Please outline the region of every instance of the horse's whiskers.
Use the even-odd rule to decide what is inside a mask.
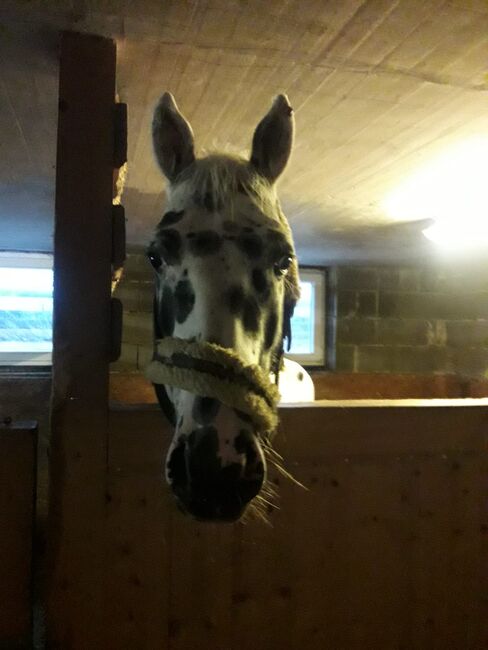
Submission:
[[[254,520],[259,520],[267,525],[273,527],[269,517],[269,507],[267,507],[261,502],[256,497],[251,503],[246,512],[245,519],[245,523]]]
[[[271,461],[273,465],[280,473],[283,476],[288,479],[293,483],[307,491],[309,491],[309,488],[302,483],[297,479],[281,465],[276,463],[274,463]]]
[[[274,509],[278,510],[279,506],[271,501],[265,498],[262,494],[262,493],[256,497],[256,500],[261,503]]]

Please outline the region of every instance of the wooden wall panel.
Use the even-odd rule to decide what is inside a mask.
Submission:
[[[107,558],[105,591],[106,609],[106,620],[110,622],[104,648],[108,650],[118,650],[122,648],[166,648],[168,633],[168,576],[170,556],[169,499],[161,479],[162,458],[167,436],[163,437],[161,422],[154,418],[149,422],[144,412],[135,420],[122,411],[111,415],[108,455],[106,545],[105,553]]]
[[[232,554],[231,555],[233,532],[232,527],[201,523],[197,524],[185,518],[178,512],[173,512],[171,519],[171,554],[167,587],[169,603],[169,647],[173,650],[205,650],[210,647],[219,648],[232,647],[230,622],[231,618]]]
[[[308,488],[303,489],[272,472],[279,494],[279,509],[269,508],[268,525],[260,521],[217,526],[194,522],[179,513],[160,478],[162,462],[171,434],[159,411],[148,408],[111,412],[109,465],[113,488],[110,494],[107,565],[114,603],[122,619],[131,608],[133,621],[109,618],[113,643],[106,647],[245,650],[319,650],[397,648],[427,650],[482,649],[486,639],[487,604],[482,592],[488,576],[484,555],[487,549],[486,475],[487,409],[483,401],[455,407],[443,401],[411,403],[339,403],[281,410],[281,429],[275,444],[284,455],[286,467]],[[143,508],[138,501],[146,488],[149,497]],[[135,590],[131,575],[140,578]]]
[[[30,644],[32,616],[32,545],[34,530],[35,495],[36,481],[37,424],[33,422],[14,422],[9,425],[0,425],[0,648],[27,648]]]

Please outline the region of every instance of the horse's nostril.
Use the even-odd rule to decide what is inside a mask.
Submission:
[[[187,483],[187,477],[185,455],[185,445],[182,440],[172,451],[169,456],[167,463],[167,476],[168,480],[175,489],[181,489],[186,487]]]
[[[261,447],[255,436],[250,432],[242,429],[235,441],[235,447],[237,452],[243,456],[244,462],[244,466],[243,477],[247,483],[257,483],[261,486],[264,480],[265,474],[265,468],[264,455]]]
[[[260,492],[265,478],[265,466],[263,452],[256,437],[252,432],[242,429],[234,440],[234,448],[238,456],[234,461],[225,463],[219,453],[219,441],[216,428],[210,426],[199,429],[189,436],[181,437],[170,453],[167,463],[167,478],[182,510],[200,520],[211,521],[236,521],[241,517],[250,501]]]
[[[247,479],[241,480],[237,488],[237,491],[242,502],[247,504],[259,493],[263,485],[264,479],[264,470],[260,474],[256,474],[253,479]]]
[[[186,486],[180,486],[173,482],[172,486],[174,493],[186,512],[199,520],[206,521],[237,521],[242,515],[248,504],[260,491],[264,480],[264,469],[262,463],[260,473],[251,479],[242,476],[243,467],[236,463],[221,469],[216,475],[207,475],[204,480],[193,481],[191,475]]]

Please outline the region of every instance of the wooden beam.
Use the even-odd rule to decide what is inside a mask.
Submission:
[[[111,242],[112,190],[114,137],[113,118],[115,87],[116,48],[114,41],[86,34],[64,33],[61,40],[57,158],[54,278],[54,307],[52,433],[50,464],[50,506],[48,530],[49,583],[47,603],[47,627],[48,647],[66,650],[104,647],[104,535],[108,408],[108,379],[110,343]]]

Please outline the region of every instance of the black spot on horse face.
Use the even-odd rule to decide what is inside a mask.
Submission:
[[[174,294],[175,310],[176,321],[180,324],[184,322],[193,309],[195,302],[195,294],[191,282],[186,279],[184,280],[180,280],[176,286]]]
[[[255,462],[257,458],[257,453],[256,448],[253,443],[252,437],[252,433],[245,429],[241,429],[238,435],[234,441],[234,446],[238,454],[246,454],[246,459],[249,464]]]
[[[211,426],[206,426],[191,433],[188,437],[188,443],[190,451],[188,467],[192,481],[196,486],[199,482],[206,483],[209,477],[213,474],[218,473],[221,468],[221,462],[218,456],[218,450],[219,446],[218,433],[215,427]]]
[[[173,488],[176,489],[186,486],[187,478],[185,468],[185,444],[183,439],[181,439],[171,453],[167,462],[167,474]]]
[[[258,268],[254,268],[252,272],[252,284],[255,290],[260,294],[266,293],[269,287],[267,282],[266,276],[263,270]]]
[[[238,247],[249,259],[256,260],[260,258],[262,254],[263,250],[263,244],[260,238],[256,234],[252,233],[242,233],[236,240],[236,244]]]
[[[251,184],[247,184],[240,182],[238,182],[237,187],[237,191],[238,193],[246,196],[252,199],[252,198],[257,197],[257,194]]]
[[[178,222],[184,217],[185,211],[184,210],[180,211],[170,211],[164,214],[159,224],[158,223],[158,228],[165,228],[170,225],[172,225]]]
[[[250,296],[245,298],[242,311],[242,317],[243,325],[246,331],[250,333],[256,333],[259,329],[259,322],[260,310],[257,301],[253,296]]]
[[[222,239],[220,235],[214,231],[206,230],[195,233],[195,236],[190,241],[190,251],[196,256],[204,256],[214,254],[222,247]]]
[[[225,232],[236,232],[240,229],[238,224],[234,221],[226,220],[224,220],[222,225]]]
[[[268,256],[272,262],[276,261],[281,256],[288,255],[293,256],[293,251],[291,245],[283,232],[279,230],[267,228],[266,233],[266,238],[268,242]]]
[[[164,229],[158,233],[158,238],[157,242],[163,259],[168,265],[175,265],[180,263],[182,254],[183,245],[180,233],[174,229]]]
[[[158,305],[158,313],[159,315],[158,322],[160,330],[163,336],[171,336],[173,333],[175,325],[175,303],[173,293],[169,287],[164,287],[160,301]]]
[[[194,194],[193,199],[197,206],[202,207],[206,210],[210,212],[214,212],[222,209],[222,205],[211,192],[200,193],[198,192]]]
[[[285,241],[285,238],[281,230],[271,228],[267,228],[266,232],[266,236],[269,241]]]
[[[192,413],[194,419],[198,424],[207,425],[213,421],[219,411],[220,403],[215,399],[206,397],[196,396],[194,403]]]
[[[242,420],[242,421],[250,424],[252,423],[252,419],[250,415],[238,409],[234,409],[234,411],[238,418]]]
[[[229,306],[230,312],[235,315],[240,314],[243,306],[245,296],[242,288],[238,286],[233,286],[235,287],[231,287],[224,298]]]
[[[273,310],[268,316],[265,328],[265,335],[264,346],[266,350],[269,350],[273,345],[275,341],[277,332],[277,321],[278,321],[276,313]]]

